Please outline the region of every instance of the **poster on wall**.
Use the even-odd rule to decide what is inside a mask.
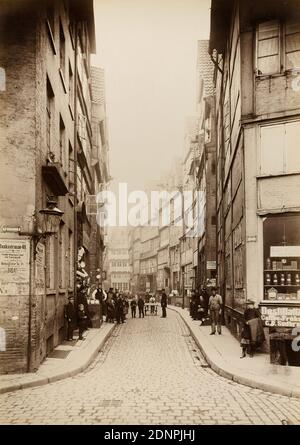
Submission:
[[[4,239],[0,241],[0,295],[28,295],[29,291],[29,279],[30,269],[29,265],[30,259],[30,240],[14,240]]]
[[[45,247],[42,243],[38,243],[36,248],[35,269],[35,284],[36,294],[39,295],[44,295],[45,293]]]

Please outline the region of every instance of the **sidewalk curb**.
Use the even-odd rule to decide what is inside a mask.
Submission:
[[[201,344],[194,331],[192,326],[190,326],[188,322],[180,312],[174,307],[169,306],[168,309],[172,310],[180,315],[181,319],[182,319],[189,330],[193,338],[204,357],[213,371],[219,375],[227,379],[246,386],[257,389],[260,389],[271,393],[289,397],[300,398],[300,391],[298,390],[287,389],[275,384],[269,383],[266,381],[259,381],[252,378],[248,376],[243,376],[231,370],[228,370],[228,366],[224,364],[224,366],[218,364],[210,357]]]
[[[94,350],[91,355],[83,364],[78,367],[75,367],[69,371],[63,371],[55,375],[48,377],[42,376],[36,380],[23,383],[7,385],[7,386],[0,388],[0,394],[2,394],[23,389],[36,387],[41,386],[61,380],[72,377],[80,373],[86,369],[96,358],[98,354],[108,339],[112,334],[115,329],[116,325],[114,323],[110,329],[102,340],[100,344]]]

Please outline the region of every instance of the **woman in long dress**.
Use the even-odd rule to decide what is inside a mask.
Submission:
[[[252,357],[257,348],[261,346],[265,340],[265,334],[264,336],[263,326],[259,310],[255,308],[253,301],[250,300],[246,302],[247,307],[244,313],[244,323],[241,336],[241,341],[242,353],[241,358],[246,357],[246,352],[251,357]]]

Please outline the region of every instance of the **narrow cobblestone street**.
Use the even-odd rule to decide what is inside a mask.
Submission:
[[[40,387],[16,391],[2,395],[0,401],[0,424],[177,424],[281,424],[283,419],[293,423],[300,423],[300,400],[267,393],[234,383],[217,375],[208,367],[179,315],[168,310],[168,317],[164,319],[154,316],[148,316],[143,319],[130,319],[123,325],[117,328],[94,363],[84,372],[75,377]]]

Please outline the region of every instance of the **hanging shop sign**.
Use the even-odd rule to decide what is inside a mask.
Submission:
[[[30,260],[30,240],[14,240],[4,239],[0,241],[0,295],[28,295],[29,291],[29,274],[30,268],[29,264]]]
[[[261,313],[261,317],[263,321],[265,326],[270,327],[288,327],[292,328],[298,325],[300,326],[300,306],[293,306],[271,305],[266,305],[260,304]]]

